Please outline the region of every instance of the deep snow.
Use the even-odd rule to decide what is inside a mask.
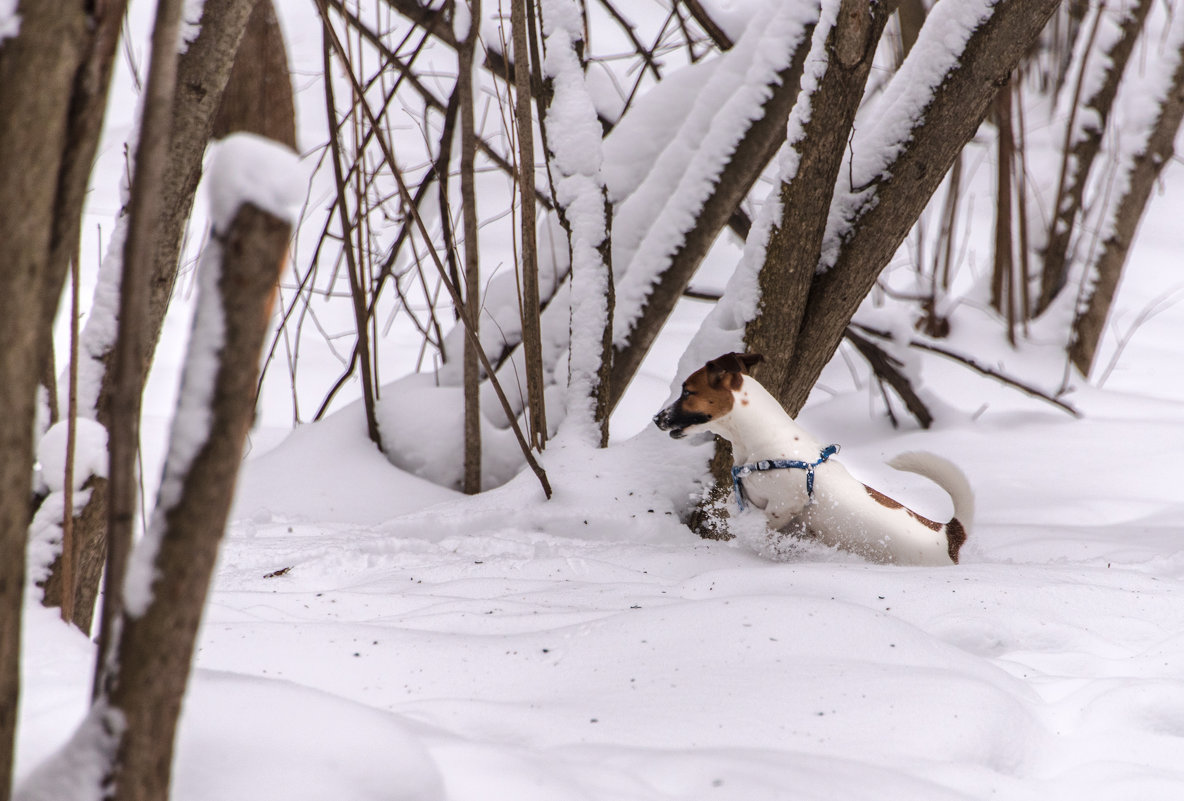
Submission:
[[[930,431],[891,430],[875,392],[838,357],[829,367],[800,419],[822,438],[843,444],[842,461],[867,482],[935,517],[949,513],[941,490],[882,465],[900,450],[931,449],[960,463],[977,491],[978,521],[957,568],[877,567],[838,552],[768,542],[755,514],[740,519],[733,543],[702,542],[676,521],[677,489],[701,469],[705,448],[670,440],[649,425],[649,416],[666,400],[680,354],[708,308],[691,301],[680,306],[613,420],[615,445],[603,452],[560,442],[544,456],[556,497],[546,504],[530,474],[471,500],[398,469],[370,447],[356,403],[263,453],[274,434],[265,428],[245,469],[207,610],[178,742],[173,784],[178,801],[368,799],[561,801],[565,799],[1178,799],[1184,791],[1184,504],[1179,494],[1184,433],[1184,384],[1177,355],[1184,319],[1178,261],[1184,166],[1173,162],[1144,222],[1098,363],[1108,366],[1123,335],[1131,333],[1103,384],[1069,394],[1081,420],[931,356],[917,357],[938,421]],[[85,715],[94,646],[30,597],[26,604],[17,778],[19,783],[68,738]],[[1027,342],[1016,355],[971,299],[955,312],[954,346],[1055,386],[1060,377],[1056,347]],[[389,423],[436,434],[430,409],[408,403],[386,407]],[[989,262],[990,219],[982,201],[964,270]],[[149,390],[148,414],[168,415],[170,391]],[[170,350],[155,369],[176,379]]]

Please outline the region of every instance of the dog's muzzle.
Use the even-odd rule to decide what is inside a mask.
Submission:
[[[692,425],[709,422],[710,417],[700,413],[690,414],[682,412],[675,404],[662,410],[653,417],[654,422],[660,430],[669,431],[671,438],[679,439],[686,436],[686,428]]]

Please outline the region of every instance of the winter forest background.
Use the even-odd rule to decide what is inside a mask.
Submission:
[[[1184,172],[1173,148],[1184,116],[1184,19],[1175,0],[869,0],[180,0],[0,2],[0,518],[0,799],[224,799],[1173,798],[1184,790],[1184,521],[1179,493],[1184,401],[1178,354],[1184,316],[1178,267]],[[940,518],[942,493],[882,466],[896,452],[923,447],[960,463],[976,488],[979,513],[959,566],[941,570],[867,564],[848,554],[768,535],[759,514],[735,513],[724,476],[731,455],[712,441],[674,442],[648,423],[687,373],[732,349],[764,353],[755,375],[864,481]]]

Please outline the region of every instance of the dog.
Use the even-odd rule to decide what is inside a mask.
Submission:
[[[878,563],[936,566],[956,564],[973,518],[974,496],[967,478],[955,465],[933,454],[917,452],[904,453],[887,463],[896,469],[915,473],[934,481],[952,497],[954,516],[944,524],[929,519],[853,477],[833,456],[838,446],[826,446],[802,428],[748,371],[764,359],[760,354],[730,353],[710,361],[685,379],[679,399],[653,417],[657,426],[675,439],[706,430],[729,440],[733,448],[735,497],[742,510],[745,502],[763,511],[771,528],[795,536],[815,539]]]

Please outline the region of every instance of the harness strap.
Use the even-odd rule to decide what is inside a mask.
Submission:
[[[814,502],[814,488],[815,468],[825,462],[833,455],[839,451],[839,445],[831,444],[822,449],[818,459],[812,463],[800,460],[763,460],[753,463],[733,466],[731,471],[733,480],[734,492],[739,510],[743,511],[745,507],[743,496],[742,478],[754,472],[761,472],[777,469],[802,469],[806,471],[806,487],[810,503]]]

